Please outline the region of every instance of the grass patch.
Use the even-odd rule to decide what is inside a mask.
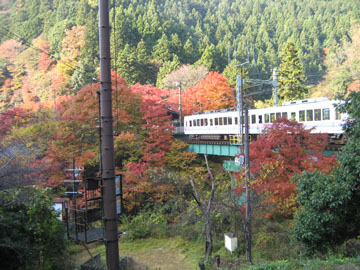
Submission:
[[[192,242],[184,240],[178,236],[173,238],[149,238],[133,240],[119,239],[119,249],[120,257],[129,257],[133,258],[135,262],[148,267],[149,269],[174,270],[180,269],[185,270],[199,269],[198,263],[204,256],[204,243],[200,242]],[[283,260],[272,262],[266,262],[256,263],[250,266],[244,265],[240,268],[235,267],[230,269],[263,270],[356,270],[360,270],[360,257],[353,258],[330,257],[326,259],[298,260]],[[79,270],[79,266],[90,258],[89,254],[84,247],[76,245],[71,246],[74,256],[74,260]],[[223,246],[216,249],[212,255],[219,254],[222,260],[245,260],[236,254],[230,254]],[[104,244],[94,243],[88,246],[92,256],[100,252],[103,262],[106,257]],[[229,268],[221,268],[225,270]]]
[[[316,259],[308,260],[293,260],[289,261],[285,260],[276,262],[270,262],[252,265],[241,269],[252,270],[311,270],[360,270],[360,257],[356,258],[339,258],[331,257],[325,260]]]
[[[120,241],[119,247],[121,256],[129,256],[134,258],[138,263],[145,264],[152,269],[192,269],[198,269],[198,263],[203,253],[199,244],[185,241],[180,238],[166,238],[162,239],[149,238],[145,239],[140,239],[133,241]]]
[[[127,240],[119,239],[119,249],[120,257],[132,257],[134,261],[142,265],[146,265],[150,269],[155,269],[174,270],[181,269],[185,270],[198,269],[198,263],[201,257],[204,253],[202,249],[202,245],[185,241],[180,238],[166,238],[162,239],[150,238],[145,238],[147,239]],[[72,250],[74,251],[73,259],[79,269],[81,264],[91,258],[83,246],[73,245]],[[105,246],[99,243],[94,243],[87,246],[93,256],[99,252],[103,261],[106,259]]]

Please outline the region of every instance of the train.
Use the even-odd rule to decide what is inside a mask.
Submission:
[[[333,143],[342,143],[343,134],[344,132],[343,127],[346,123],[349,116],[345,113],[341,113],[336,109],[336,105],[342,101],[336,100],[331,100],[324,98],[315,98],[284,102],[281,106],[257,109],[249,109],[248,115],[249,131],[249,135],[253,137],[262,134],[265,128],[271,126],[275,119],[284,118],[296,121],[303,124],[305,129],[312,129],[311,133],[321,133],[329,135],[329,140]],[[227,109],[211,111],[189,115],[184,117],[184,134],[188,136],[190,140],[201,141],[228,141],[235,137],[239,137],[241,133],[240,129],[239,112],[235,109]]]

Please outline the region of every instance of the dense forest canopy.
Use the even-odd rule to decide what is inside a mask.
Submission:
[[[354,120],[345,124],[348,141],[338,156],[326,157],[323,152],[328,143],[327,135],[315,136],[300,123],[280,119],[250,143],[251,176],[250,187],[254,202],[254,242],[260,258],[285,259],[301,255],[296,239],[312,254],[318,251],[324,252],[359,234],[359,171],[360,135],[359,131],[360,77],[360,6],[357,0],[136,0],[110,0],[112,106],[114,129],[114,157],[115,171],[124,175],[123,188],[124,212],[137,218],[124,220],[129,225],[126,230],[139,230],[128,234],[135,239],[173,228],[177,235],[203,240],[204,224],[208,242],[212,230],[223,247],[224,230],[240,232],[238,220],[248,223],[243,217],[243,205],[241,201],[245,178],[243,172],[230,174],[221,167],[225,157],[213,156],[204,158],[188,150],[188,144],[173,137],[172,115],[181,108],[182,116],[204,111],[233,108],[236,103],[235,93],[236,77],[240,72],[239,63],[244,64],[244,77],[269,80],[275,67],[278,71],[279,102],[314,97],[343,98],[345,103],[339,108]],[[99,65],[98,0],[0,0],[0,201],[13,201],[6,191],[14,187],[33,184],[49,187],[59,197],[70,187],[63,181],[70,178],[66,171],[76,159],[76,166],[83,167],[82,178],[98,176],[101,170],[99,103],[100,97]],[[256,108],[275,105],[269,93],[245,83],[246,101]],[[41,252],[31,260],[48,263]],[[34,189],[34,198],[45,198],[39,189]],[[6,228],[11,227],[13,219],[3,219]],[[30,205],[19,203],[16,207],[27,210]],[[0,204],[0,212],[12,212],[4,206]],[[143,220],[145,230],[136,222]],[[6,232],[0,238],[8,240]]]
[[[293,0],[280,1],[256,0],[209,0],[205,1],[191,0],[182,1],[168,0],[110,1],[111,44],[113,67],[129,84],[142,83],[150,83],[161,87],[163,78],[182,64],[206,65],[212,71],[222,72],[235,57],[239,63],[251,60],[252,64],[248,69],[249,77],[269,79],[272,69],[280,65],[280,53],[290,39],[294,43],[307,76],[307,84],[314,84],[320,81],[326,71],[326,56],[336,52],[340,44],[351,41],[349,33],[351,26],[359,22],[360,14],[360,7],[355,0],[337,0],[325,1],[305,0],[300,2]],[[98,61],[98,29],[97,0],[11,0],[0,2],[0,43],[11,39],[18,40],[16,55],[23,54],[21,59],[11,59],[6,55],[0,54],[0,85],[3,89],[6,78],[12,78],[13,85],[6,85],[7,91],[16,96],[17,87],[20,87],[22,76],[31,73],[31,63],[24,63],[30,56],[34,57],[42,51],[46,51],[57,66],[58,77],[64,77],[67,87],[76,91],[97,77]],[[9,93],[2,93],[0,101],[4,103],[10,102]],[[39,100],[48,100],[49,93],[38,93]],[[48,44],[34,44],[34,40],[39,38]],[[58,95],[70,93],[63,89]],[[10,103],[19,104],[16,97]],[[70,46],[72,42],[77,42],[77,46]],[[22,52],[33,48],[33,52]]]

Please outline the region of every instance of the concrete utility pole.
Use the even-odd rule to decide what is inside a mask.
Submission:
[[[242,138],[243,134],[242,125],[243,107],[242,85],[242,77],[241,75],[237,75],[236,78],[236,89],[237,107],[238,120],[239,128],[239,143],[242,144]]]
[[[243,66],[249,63],[247,62],[239,65],[241,69],[240,75],[237,75],[237,109],[239,117],[240,137],[241,138],[240,145],[244,147],[245,168],[246,172],[245,177],[245,182],[246,204],[246,213],[244,223],[244,228],[246,240],[246,259],[250,264],[252,263],[251,240],[251,205],[249,184],[250,176],[250,163],[249,148],[248,111],[246,107],[244,116],[244,100],[243,102],[244,93],[244,70]]]
[[[76,236],[76,240],[78,240],[77,223],[77,206],[76,202],[77,198],[77,189],[76,176],[75,157],[73,157],[72,160],[73,169],[72,173],[73,187],[73,193],[72,198],[73,202],[74,216],[75,232]]]
[[[252,236],[251,231],[251,206],[250,202],[251,202],[249,185],[250,177],[250,163],[249,140],[249,126],[248,109],[245,105],[245,118],[245,128],[244,126],[245,132],[245,143],[244,141],[245,147],[245,182],[246,204],[245,223],[244,230],[245,228],[246,246],[246,259],[251,265],[252,261],[252,255],[251,240]]]
[[[177,85],[179,88],[178,87],[179,91],[179,113],[180,127],[184,126],[182,124],[182,111],[181,96],[181,82],[177,82]]]
[[[244,79],[244,71],[243,66],[249,64],[249,62],[245,62],[241,64],[235,64],[235,66],[239,66],[241,67],[241,71],[239,76],[238,74],[236,77],[236,87],[237,109],[239,122],[238,122],[240,129],[240,143],[242,146],[243,142],[243,134],[244,136],[243,127],[243,104],[244,104],[243,100],[244,94],[243,95]]]
[[[110,67],[111,63],[110,52],[110,38],[109,15],[109,4],[108,0],[99,0],[99,29],[100,65],[100,98],[101,132],[102,168],[103,192],[104,215],[103,219],[105,228],[104,237],[106,248],[107,270],[119,270],[119,261],[118,238],[116,214],[116,198],[115,189],[114,156],[113,127],[112,104],[112,95],[111,74]]]
[[[278,83],[277,70],[275,67],[273,70],[273,88],[274,102],[274,106],[278,106]]]

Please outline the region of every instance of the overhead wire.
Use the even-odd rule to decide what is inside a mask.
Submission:
[[[18,34],[13,32],[6,28],[2,25],[0,25],[0,27],[4,32],[9,33],[14,36],[17,37],[17,41],[21,42],[24,45],[32,48],[46,54],[57,62],[57,61],[53,55],[47,51],[34,45],[30,42],[25,40],[23,37]],[[304,76],[307,77],[315,77],[329,74],[330,73],[335,73],[340,71],[334,70],[329,70],[331,71],[312,73],[310,73],[297,76],[287,77],[292,79],[296,78],[300,78]],[[113,25],[114,31],[114,46],[115,55],[114,60],[117,56],[116,37],[116,10],[115,1],[117,0],[113,0],[113,4],[114,10],[113,20],[114,26]],[[74,70],[75,68],[77,67],[66,62],[61,62]],[[116,67],[115,63],[113,67]],[[256,74],[260,75],[262,74],[258,73]]]
[[[113,37],[114,55],[113,60],[114,58],[113,65],[113,69],[116,73],[117,67],[116,69],[117,59],[117,49],[116,30],[116,0],[113,0],[113,10],[114,8],[113,17]],[[115,74],[115,94],[116,114],[116,121],[115,134],[118,134],[119,132],[119,111],[118,92],[118,85],[117,74]]]
[[[24,38],[17,34],[6,29],[5,28],[3,25],[0,25],[0,29],[1,29],[14,36],[18,38],[16,40],[21,43],[21,44],[34,49],[40,52],[44,53],[52,59],[57,62],[58,62],[54,56],[49,52],[32,44],[31,42],[25,40]],[[77,67],[65,62],[61,62],[65,65],[71,68],[71,69],[75,69]]]
[[[58,62],[54,56],[48,51],[38,47],[34,45],[30,42],[26,40],[18,34],[10,31],[0,24],[0,28],[5,32],[9,33],[13,36],[15,36],[20,43],[30,48],[32,48],[43,53],[47,55],[55,61]],[[114,11],[113,20],[114,54],[113,70],[116,70],[117,56],[116,28],[116,7],[115,0],[113,0],[113,5]],[[329,70],[331,71],[306,74],[297,76],[289,77],[287,78],[300,78],[304,76],[307,78],[310,77],[316,77],[334,73],[339,72],[336,70]],[[119,115],[118,96],[118,83],[117,76],[115,76],[115,88],[116,96],[115,94],[116,102],[116,113],[117,117],[116,121],[118,124],[119,118],[118,120]],[[267,92],[270,90],[265,90],[246,94],[243,96],[248,96]],[[72,69],[76,69],[76,66],[70,64],[66,62],[60,62],[63,64]],[[247,89],[263,85],[261,84],[252,84],[243,88]],[[229,89],[225,91],[233,92],[235,89]],[[116,125],[116,132],[118,132],[118,125]]]
[[[11,31],[8,30],[10,29],[4,29],[6,28],[2,25],[0,25],[0,30],[3,30],[3,34],[6,30],[6,32],[11,34],[10,36],[16,37],[14,38],[23,45],[24,45],[29,48],[31,48],[45,54],[50,58],[53,59],[57,64],[58,62],[54,56],[53,54],[52,54],[48,51],[34,45],[30,42],[25,40],[23,37],[18,34]],[[63,64],[68,67],[72,69],[76,69],[76,66],[70,64],[66,62],[60,62]],[[4,114],[2,113],[0,113],[0,114]]]

